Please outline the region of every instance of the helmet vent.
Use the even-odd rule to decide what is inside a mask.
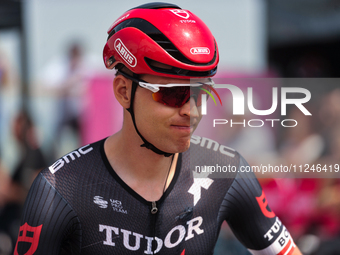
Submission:
[[[191,61],[182,54],[173,44],[168,38],[161,33],[157,34],[148,34],[149,38],[150,37],[156,42],[166,51],[173,57],[180,62],[196,66],[203,66],[211,64],[215,61],[216,57],[216,50],[213,59],[208,63],[202,63],[202,64]]]
[[[215,75],[217,71],[217,66],[211,70],[207,71],[194,71],[168,66],[171,68],[162,68],[157,65],[153,64],[158,61],[156,61],[145,57],[144,59],[151,69],[156,72],[174,75],[188,76],[197,77],[209,77]],[[165,65],[162,63],[161,63],[161,64]]]

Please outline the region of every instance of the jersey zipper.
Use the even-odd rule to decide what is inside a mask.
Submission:
[[[152,201],[152,205],[151,212],[152,214],[156,214],[158,211],[157,204],[156,206],[156,201]]]
[[[151,226],[152,236],[154,241],[152,243],[152,254],[154,254],[154,251],[158,248],[156,247],[155,246],[156,228],[157,215],[158,211],[157,203],[156,201],[152,201],[151,204],[151,211],[150,209],[151,215]]]

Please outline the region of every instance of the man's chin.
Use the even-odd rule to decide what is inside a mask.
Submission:
[[[166,150],[167,149],[163,150],[166,151],[166,152],[175,154],[176,153],[180,153],[184,152],[188,150],[190,146],[190,140],[188,143],[180,145],[173,146],[171,149],[169,148]]]
[[[180,146],[178,146],[177,151],[178,149],[177,153],[181,153],[187,151],[190,147],[190,140],[187,140],[189,141],[184,144]]]

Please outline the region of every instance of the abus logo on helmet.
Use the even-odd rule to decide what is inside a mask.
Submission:
[[[188,12],[184,10],[174,9],[175,10],[170,10],[171,12],[180,17],[186,19],[190,18],[188,17],[190,16]]]
[[[116,50],[119,54],[131,67],[135,67],[137,63],[137,59],[136,58],[127,48],[123,43],[121,40],[122,39],[117,38],[114,43],[114,46]]]
[[[190,53],[195,55],[198,54],[210,54],[210,49],[206,47],[194,47],[190,49]]]

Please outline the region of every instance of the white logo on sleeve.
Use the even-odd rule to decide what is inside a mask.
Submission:
[[[56,161],[53,165],[49,167],[50,172],[53,174],[54,174],[59,170],[66,164],[68,164],[86,154],[92,151],[93,149],[93,147],[88,147],[91,145],[85,145],[77,150],[73,151]]]
[[[287,255],[292,254],[295,249],[296,246],[289,232],[288,231],[281,223],[277,218],[276,222],[275,222],[270,231],[277,233],[281,233],[279,235],[275,240],[276,241],[270,241],[272,242],[267,248],[260,250],[253,250],[249,249],[251,253],[255,255],[272,254],[278,254]],[[271,240],[272,236],[267,232],[264,236],[268,241]],[[281,224],[282,227],[282,231],[280,232],[279,231],[280,228],[277,226]],[[272,229],[276,229],[274,232]]]
[[[188,193],[192,194],[194,197],[194,207],[200,199],[201,197],[201,187],[207,190],[214,181],[211,179],[206,177],[211,173],[206,172],[196,173],[198,172],[193,172],[194,178],[194,182],[188,191]]]

